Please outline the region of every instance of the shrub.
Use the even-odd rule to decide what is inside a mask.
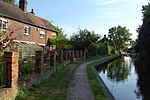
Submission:
[[[99,45],[98,52],[100,55],[107,54],[108,54],[108,44],[104,43],[100,43]]]
[[[34,72],[35,70],[34,64],[31,64],[30,61],[26,61],[28,62],[19,62],[19,71],[21,75],[18,75],[22,77],[28,75],[26,74],[30,74]]]

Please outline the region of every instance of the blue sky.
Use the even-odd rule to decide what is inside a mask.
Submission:
[[[66,34],[70,35],[75,32],[76,32],[78,28],[84,29],[85,27],[89,30],[94,30],[96,34],[100,34],[102,36],[108,33],[108,29],[112,28],[111,27],[119,25],[127,27],[133,35],[134,40],[138,34],[136,31],[137,27],[142,24],[142,15],[141,11],[142,5],[144,5],[148,4],[149,0],[27,0],[28,2],[28,11],[30,12],[32,8],[33,8],[36,15],[46,19],[53,22],[52,23],[53,25],[61,27],[65,32]]]

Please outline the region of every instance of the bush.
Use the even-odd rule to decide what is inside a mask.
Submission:
[[[103,55],[104,54],[108,54],[108,44],[104,43],[100,43],[99,46],[98,50],[98,54]]]
[[[90,56],[94,56],[98,54],[98,48],[99,48],[98,44],[93,44],[89,47],[88,52],[89,57]]]
[[[115,49],[113,46],[108,45],[108,54],[116,54],[116,50]]]
[[[32,74],[35,70],[35,69],[34,65],[29,62],[31,61],[26,61],[28,62],[19,62],[19,70],[21,75],[18,75],[22,77],[22,76],[26,76],[28,74]]]

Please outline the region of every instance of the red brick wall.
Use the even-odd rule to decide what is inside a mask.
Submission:
[[[14,33],[12,35],[13,38],[16,38],[16,40],[27,41],[31,42],[35,42],[39,44],[46,44],[48,38],[52,38],[52,34],[57,34],[54,32],[50,31],[40,28],[26,24],[19,22],[17,22],[17,21],[6,18],[4,19],[6,19],[8,23],[7,24],[7,29],[8,27],[7,32],[8,33],[4,36],[10,35],[8,34],[12,31],[14,31]],[[25,35],[24,32],[24,26],[29,26],[30,28],[30,35]],[[40,31],[43,31],[45,33],[45,37],[44,38],[40,38]]]
[[[4,78],[4,84],[7,86],[4,88],[0,88],[0,100],[14,100],[18,93],[18,89],[19,89],[17,82],[18,82],[18,53],[14,52],[5,52],[4,55],[4,62],[6,62],[6,65],[4,67],[4,75],[3,80]]]

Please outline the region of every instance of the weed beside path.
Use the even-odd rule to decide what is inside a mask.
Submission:
[[[65,100],[66,96],[66,91],[68,87],[69,81],[71,79],[71,75],[75,69],[79,62],[77,61],[78,62],[73,62],[65,66],[63,66],[63,67],[52,74],[51,75],[49,78],[43,81],[39,84],[38,85],[34,85],[30,88],[27,90],[22,90],[16,100],[46,100],[44,99],[49,100],[57,100],[55,99]]]
[[[108,99],[109,100],[114,100],[114,98],[110,92],[102,81],[98,75],[98,74],[96,75],[97,72],[96,71],[94,68],[95,65],[98,65],[113,59],[116,59],[114,58],[121,56],[119,55],[115,55],[111,56],[109,55],[105,55],[100,57],[103,58],[98,60],[98,61],[92,63],[87,66],[87,73],[91,88],[92,88],[93,93],[95,97],[95,100],[104,100]],[[105,94],[104,92],[105,90]]]

